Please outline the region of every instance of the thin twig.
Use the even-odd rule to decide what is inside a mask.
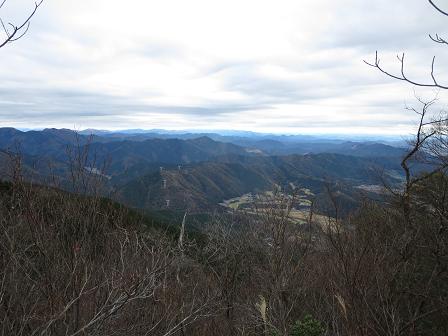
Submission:
[[[432,0],[428,0],[431,5],[438,11],[443,14],[443,15],[448,16],[448,12],[443,11],[442,9],[435,4]]]

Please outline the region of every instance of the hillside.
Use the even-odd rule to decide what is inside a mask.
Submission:
[[[310,189],[315,195],[323,192],[327,184],[335,185],[339,184],[339,190],[349,194],[355,193],[354,187],[365,184],[380,184],[380,171],[385,171],[378,163],[359,158],[334,154],[319,154],[317,155],[297,155],[281,157],[222,157],[214,162],[204,162],[185,166],[180,169],[166,169],[148,174],[144,176],[133,180],[118,190],[119,200],[131,206],[139,208],[163,208],[167,206],[166,200],[170,201],[169,207],[177,209],[208,209],[216,207],[223,200],[239,196],[251,192],[272,190],[275,185],[288,186],[292,183],[298,187]],[[385,174],[393,183],[398,183],[399,165],[391,163]]]
[[[76,144],[85,145],[88,141],[90,137],[86,136],[80,135],[73,131],[65,129],[45,129],[41,131],[31,131],[23,132],[13,128],[0,128],[0,149],[7,149],[13,151],[19,151],[24,154],[50,157],[61,157],[65,154],[67,146]]]
[[[70,166],[74,164],[83,179],[102,184],[103,195],[116,194],[116,199],[132,207],[150,209],[165,209],[167,199],[171,209],[187,209],[209,210],[216,207],[221,201],[252,192],[271,190],[277,185],[283,187],[291,184],[309,189],[316,195],[321,195],[327,184],[335,185],[344,197],[351,199],[360,189],[369,190],[369,186],[381,184],[380,175],[394,185],[400,182],[401,169],[398,163],[402,149],[378,143],[363,143],[335,141],[330,143],[319,141],[299,145],[296,141],[304,139],[283,137],[255,138],[240,136],[220,136],[221,139],[231,139],[249,145],[249,140],[257,142],[263,150],[239,146],[230,142],[218,142],[206,136],[188,138],[193,134],[184,134],[185,139],[171,138],[152,138],[138,141],[124,140],[116,134],[100,133],[91,137],[64,129],[51,129],[23,132],[10,128],[1,128],[0,133],[0,148],[13,150],[15,145],[20,143],[23,171],[26,179],[42,184],[51,184],[67,190],[76,190],[73,184]],[[307,151],[310,147],[317,151],[326,150],[331,152],[300,155],[267,155],[268,147],[274,152]],[[9,166],[5,152],[0,152],[5,157],[0,164],[0,175],[7,179]],[[146,132],[138,134],[122,134],[119,136],[147,136]],[[346,154],[332,153],[330,149]]]
[[[250,155],[244,148],[231,144],[217,142],[205,137],[187,140],[171,139],[153,139],[142,141],[126,141],[103,143],[94,143],[90,145],[90,152],[92,157],[95,156],[97,162],[110,161],[109,170],[112,176],[120,174],[129,170],[136,166],[151,165],[154,163],[173,165],[204,161],[209,160],[222,155]]]
[[[26,200],[32,203],[34,208],[39,204],[41,208],[35,208],[34,211],[40,211],[48,215],[61,217],[79,216],[79,213],[68,213],[67,211],[78,208],[78,211],[96,211],[99,216],[103,213],[115,213],[120,214],[120,220],[126,229],[137,230],[145,230],[149,228],[154,228],[166,230],[169,229],[168,224],[162,220],[160,216],[156,218],[135,210],[126,207],[109,199],[69,193],[62,190],[41,185],[33,185],[26,183],[19,186],[14,186],[11,182],[0,179],[0,206],[8,206],[14,196],[13,191],[22,193],[26,191]],[[108,229],[112,231],[118,229],[111,220]]]
[[[219,156],[234,155],[254,155],[241,147],[233,144],[218,142],[206,137],[201,137],[187,140],[173,139],[152,139],[141,141],[119,140],[115,141],[105,137],[83,135],[70,130],[60,129],[46,129],[42,131],[30,131],[24,132],[11,128],[0,128],[0,150],[4,152],[8,151],[19,154],[23,158],[23,162],[29,171],[33,171],[33,174],[27,174],[28,177],[32,176],[40,182],[43,177],[48,178],[56,177],[63,182],[70,178],[70,165],[74,163],[87,169],[96,169],[111,177],[112,181],[106,182],[111,185],[124,183],[143,175],[156,170],[161,166],[176,167],[181,164],[211,160]],[[4,172],[7,165],[5,159],[0,165]]]
[[[173,165],[210,160],[218,156],[229,155],[254,155],[247,152],[245,148],[229,143],[218,142],[206,137],[198,137],[186,140],[174,139],[161,139],[155,138],[142,141],[119,140],[110,142],[109,138],[94,135],[90,136],[80,134],[70,130],[60,129],[46,129],[42,131],[30,131],[24,132],[11,128],[0,128],[0,150],[15,152],[27,158],[33,157],[38,161],[50,161],[58,166],[69,163],[70,156],[74,158],[81,157],[85,165],[91,167],[101,168],[107,166],[107,174],[112,176],[121,175],[121,179],[129,171],[139,171],[143,173],[153,168],[154,164]],[[62,170],[57,173],[63,175]],[[89,155],[84,158],[85,152]]]

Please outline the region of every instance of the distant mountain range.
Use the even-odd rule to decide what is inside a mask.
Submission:
[[[260,133],[244,131],[202,131],[198,132],[184,131],[172,131],[155,129],[151,130],[133,130],[113,131],[89,129],[79,132],[84,135],[96,135],[113,139],[140,141],[155,138],[165,139],[170,138],[187,139],[191,139],[205,136],[217,141],[234,143],[234,144],[247,147],[257,145],[262,147],[265,143],[277,146],[282,145],[290,146],[308,144],[321,144],[321,148],[325,151],[325,146],[329,146],[346,142],[365,143],[378,143],[388,145],[395,147],[406,147],[406,142],[402,139],[397,137],[351,136],[331,135],[333,136],[297,135],[284,135]],[[300,148],[296,149],[303,152]]]
[[[214,207],[223,200],[259,190],[270,190],[275,185],[286,185],[290,183],[310,189],[316,194],[320,194],[327,182],[338,186],[348,198],[355,191],[357,185],[380,184],[380,175],[396,185],[401,181],[399,161],[406,149],[378,142],[359,142],[325,139],[303,136],[285,136],[238,133],[238,135],[202,134],[167,132],[141,132],[137,130],[120,133],[103,131],[87,130],[78,133],[67,129],[45,129],[41,131],[22,131],[12,128],[0,128],[0,174],[7,178],[8,152],[17,152],[22,155],[25,174],[40,183],[51,180],[51,175],[56,175],[65,187],[70,190],[67,180],[70,176],[69,157],[81,159],[82,168],[88,173],[104,176],[104,182],[120,201],[133,207],[152,209],[163,208],[168,195],[173,208],[205,209]]]
[[[29,131],[25,132],[12,128],[0,128],[0,149],[20,150],[23,154],[34,155],[63,159],[68,146],[83,145],[90,144],[91,149],[103,158],[107,155],[121,158],[131,156],[138,161],[174,163],[182,163],[208,160],[212,157],[233,154],[254,156],[255,155],[279,155],[302,154],[332,153],[364,157],[395,157],[403,155],[405,149],[378,142],[359,142],[323,139],[311,137],[297,136],[259,135],[250,137],[232,136],[224,136],[216,134],[170,133],[104,133],[92,134],[90,130],[77,133],[67,129],[45,129],[41,131]]]

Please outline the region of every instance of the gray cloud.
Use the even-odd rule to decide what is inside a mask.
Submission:
[[[152,104],[138,103],[129,98],[83,91],[76,91],[52,89],[0,89],[0,121],[6,122],[16,120],[24,121],[31,120],[49,119],[53,121],[71,120],[75,121],[86,117],[125,117],[133,114],[158,113],[201,117],[225,115],[237,113],[242,111],[268,109],[273,107],[266,105],[247,104],[247,105],[229,103],[225,104],[209,104],[205,106],[156,105]]]
[[[362,63],[362,59],[371,59],[375,50],[380,50],[383,63],[392,71],[399,70],[394,53],[405,51],[409,58],[409,70],[412,77],[429,80],[428,67],[433,54],[438,55],[440,79],[447,77],[445,62],[448,50],[429,41],[427,33],[448,34],[445,18],[437,15],[425,1],[412,0],[361,2],[357,0],[305,0],[299,4],[295,1],[256,3],[258,11],[232,0],[220,9],[229,9],[220,14],[204,4],[205,16],[195,11],[195,6],[181,9],[168,18],[170,6],[163,4],[144,4],[138,1],[125,8],[112,4],[106,6],[97,0],[81,0],[75,4],[48,1],[35,18],[29,35],[0,51],[3,66],[0,70],[0,123],[32,127],[36,124],[68,125],[73,123],[106,128],[121,125],[128,127],[156,126],[199,127],[281,129],[296,127],[349,129],[362,127],[381,130],[389,125],[399,132],[401,125],[412,123],[413,119],[403,112],[404,101],[412,100],[412,87],[389,79]],[[19,0],[6,15],[13,18],[33,4],[27,0]],[[230,23],[227,16],[235,12]]]

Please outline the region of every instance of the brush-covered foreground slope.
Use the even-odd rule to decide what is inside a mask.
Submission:
[[[399,164],[392,162],[387,162],[387,168],[372,160],[334,154],[320,154],[316,155],[296,155],[280,157],[226,157],[214,162],[205,162],[184,167],[180,169],[167,169],[149,174],[128,183],[118,191],[119,200],[133,207],[150,209],[166,207],[168,199],[170,208],[185,209],[208,209],[216,206],[224,200],[252,192],[272,190],[275,185],[282,186],[288,186],[293,185],[311,190],[316,194],[322,193],[328,183],[338,187],[339,191],[344,191],[348,196],[355,191],[353,187],[364,184],[372,184],[379,183],[381,174],[395,184],[400,181],[395,176],[399,175]]]

